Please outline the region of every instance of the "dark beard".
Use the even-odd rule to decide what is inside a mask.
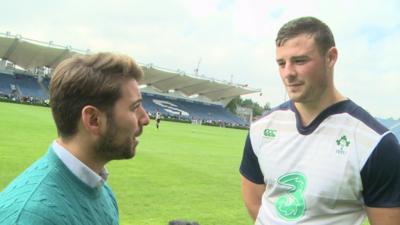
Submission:
[[[121,159],[128,159],[132,158],[135,154],[135,150],[133,148],[133,140],[128,137],[121,143],[114,143],[117,139],[118,128],[116,127],[115,123],[112,118],[107,125],[107,129],[105,134],[100,135],[99,140],[95,147],[96,154],[102,158],[107,161]]]

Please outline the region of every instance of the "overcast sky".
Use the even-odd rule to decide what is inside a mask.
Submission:
[[[0,32],[9,32],[40,41],[51,41],[55,43],[83,50],[89,49],[94,52],[103,51],[110,51],[128,54],[141,63],[149,63],[172,70],[182,70],[192,75],[200,60],[199,73],[212,78],[243,84],[262,89],[262,95],[245,95],[244,98],[251,98],[263,105],[269,101],[273,107],[285,100],[285,92],[280,80],[276,63],[274,39],[279,28],[287,21],[302,16],[315,16],[327,23],[333,31],[339,53],[339,57],[335,69],[336,86],[342,93],[362,106],[375,116],[400,118],[400,64],[397,58],[400,53],[400,0],[373,1],[365,0],[318,1],[266,0],[142,0],[118,0],[110,1],[92,0],[46,1],[21,1],[15,0],[1,3],[1,15]]]

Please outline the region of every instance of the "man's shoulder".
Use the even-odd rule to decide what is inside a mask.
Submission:
[[[388,131],[388,129],[383,125],[375,118],[368,112],[364,109],[362,107],[358,106],[353,111],[349,112],[349,114],[358,120],[367,127],[368,127],[375,132],[379,134],[382,134]]]
[[[277,106],[272,108],[264,113],[262,117],[261,118],[267,117],[271,115],[272,114],[281,113],[285,113],[289,112],[293,113],[293,107],[291,101],[286,101]]]
[[[23,220],[27,218],[30,218],[38,220],[44,216],[49,214],[49,208],[51,208],[51,204],[46,205],[49,200],[45,198],[47,196],[56,197],[50,193],[53,192],[52,188],[47,188],[51,183],[50,174],[55,171],[52,167],[47,158],[43,157],[34,163],[10,183],[0,194],[0,224],[26,224]]]
[[[281,104],[264,113],[263,115],[251,124],[250,131],[254,131],[258,130],[257,128],[266,126],[266,124],[272,123],[277,121],[286,122],[295,122],[295,115],[292,107],[290,101]]]
[[[5,225],[18,225],[33,224],[48,225],[65,224],[66,215],[61,216],[54,213],[54,209],[50,207],[37,207],[37,204],[31,204],[31,202],[26,205],[24,201],[22,206],[20,203],[17,207],[0,208],[0,224]]]
[[[20,198],[31,196],[33,192],[36,192],[37,188],[41,183],[48,175],[51,170],[48,160],[44,157],[35,162],[24,171],[11,182],[0,194],[0,206],[9,199]]]
[[[366,110],[351,100],[349,99],[344,101],[337,103],[330,107],[326,110],[323,118],[330,117],[335,117],[339,122],[343,122],[349,126],[353,126],[356,122],[359,129],[360,125],[361,123],[365,130],[369,130],[378,134],[383,134],[389,130],[384,126]]]

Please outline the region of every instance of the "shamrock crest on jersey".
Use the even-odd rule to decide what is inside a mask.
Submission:
[[[340,139],[336,140],[336,144],[341,148],[336,150],[336,152],[339,154],[345,154],[345,150],[344,149],[348,147],[349,147],[350,143],[350,141],[348,140],[346,135],[342,135]]]

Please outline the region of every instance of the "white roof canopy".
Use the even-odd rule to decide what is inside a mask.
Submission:
[[[225,104],[233,98],[245,94],[260,92],[260,89],[249,88],[245,85],[234,84],[227,82],[218,81],[214,79],[201,76],[190,76],[180,71],[170,71],[151,65],[142,65],[145,74],[144,78],[139,84],[146,85],[162,92],[166,93],[170,90],[179,91],[187,96],[198,95],[206,98],[213,102],[224,102]],[[75,54],[89,54],[90,50],[84,51],[65,46],[56,45],[51,42],[42,42],[30,39],[24,38],[20,36],[0,33],[0,58],[4,60],[8,60],[21,67],[28,70],[43,67],[54,68],[63,60],[70,57]]]
[[[24,38],[20,36],[15,36],[0,34],[0,58],[10,61],[19,66],[25,69],[30,69],[34,68],[43,67],[53,68],[58,65],[58,63],[67,58],[75,54],[81,54],[85,52],[70,48],[56,45],[55,45],[50,42],[47,43]]]
[[[203,96],[212,101],[219,101],[227,99],[231,99],[235,97],[240,95],[254,93],[259,92],[259,90],[249,88],[239,85],[232,84],[226,82],[226,83],[207,78],[191,76],[178,72],[171,72],[158,68],[154,68],[154,66],[143,66],[143,68],[145,75],[144,79],[139,83],[149,86],[158,90],[162,92],[168,92],[169,90],[173,90],[178,91],[188,96],[196,95]]]

